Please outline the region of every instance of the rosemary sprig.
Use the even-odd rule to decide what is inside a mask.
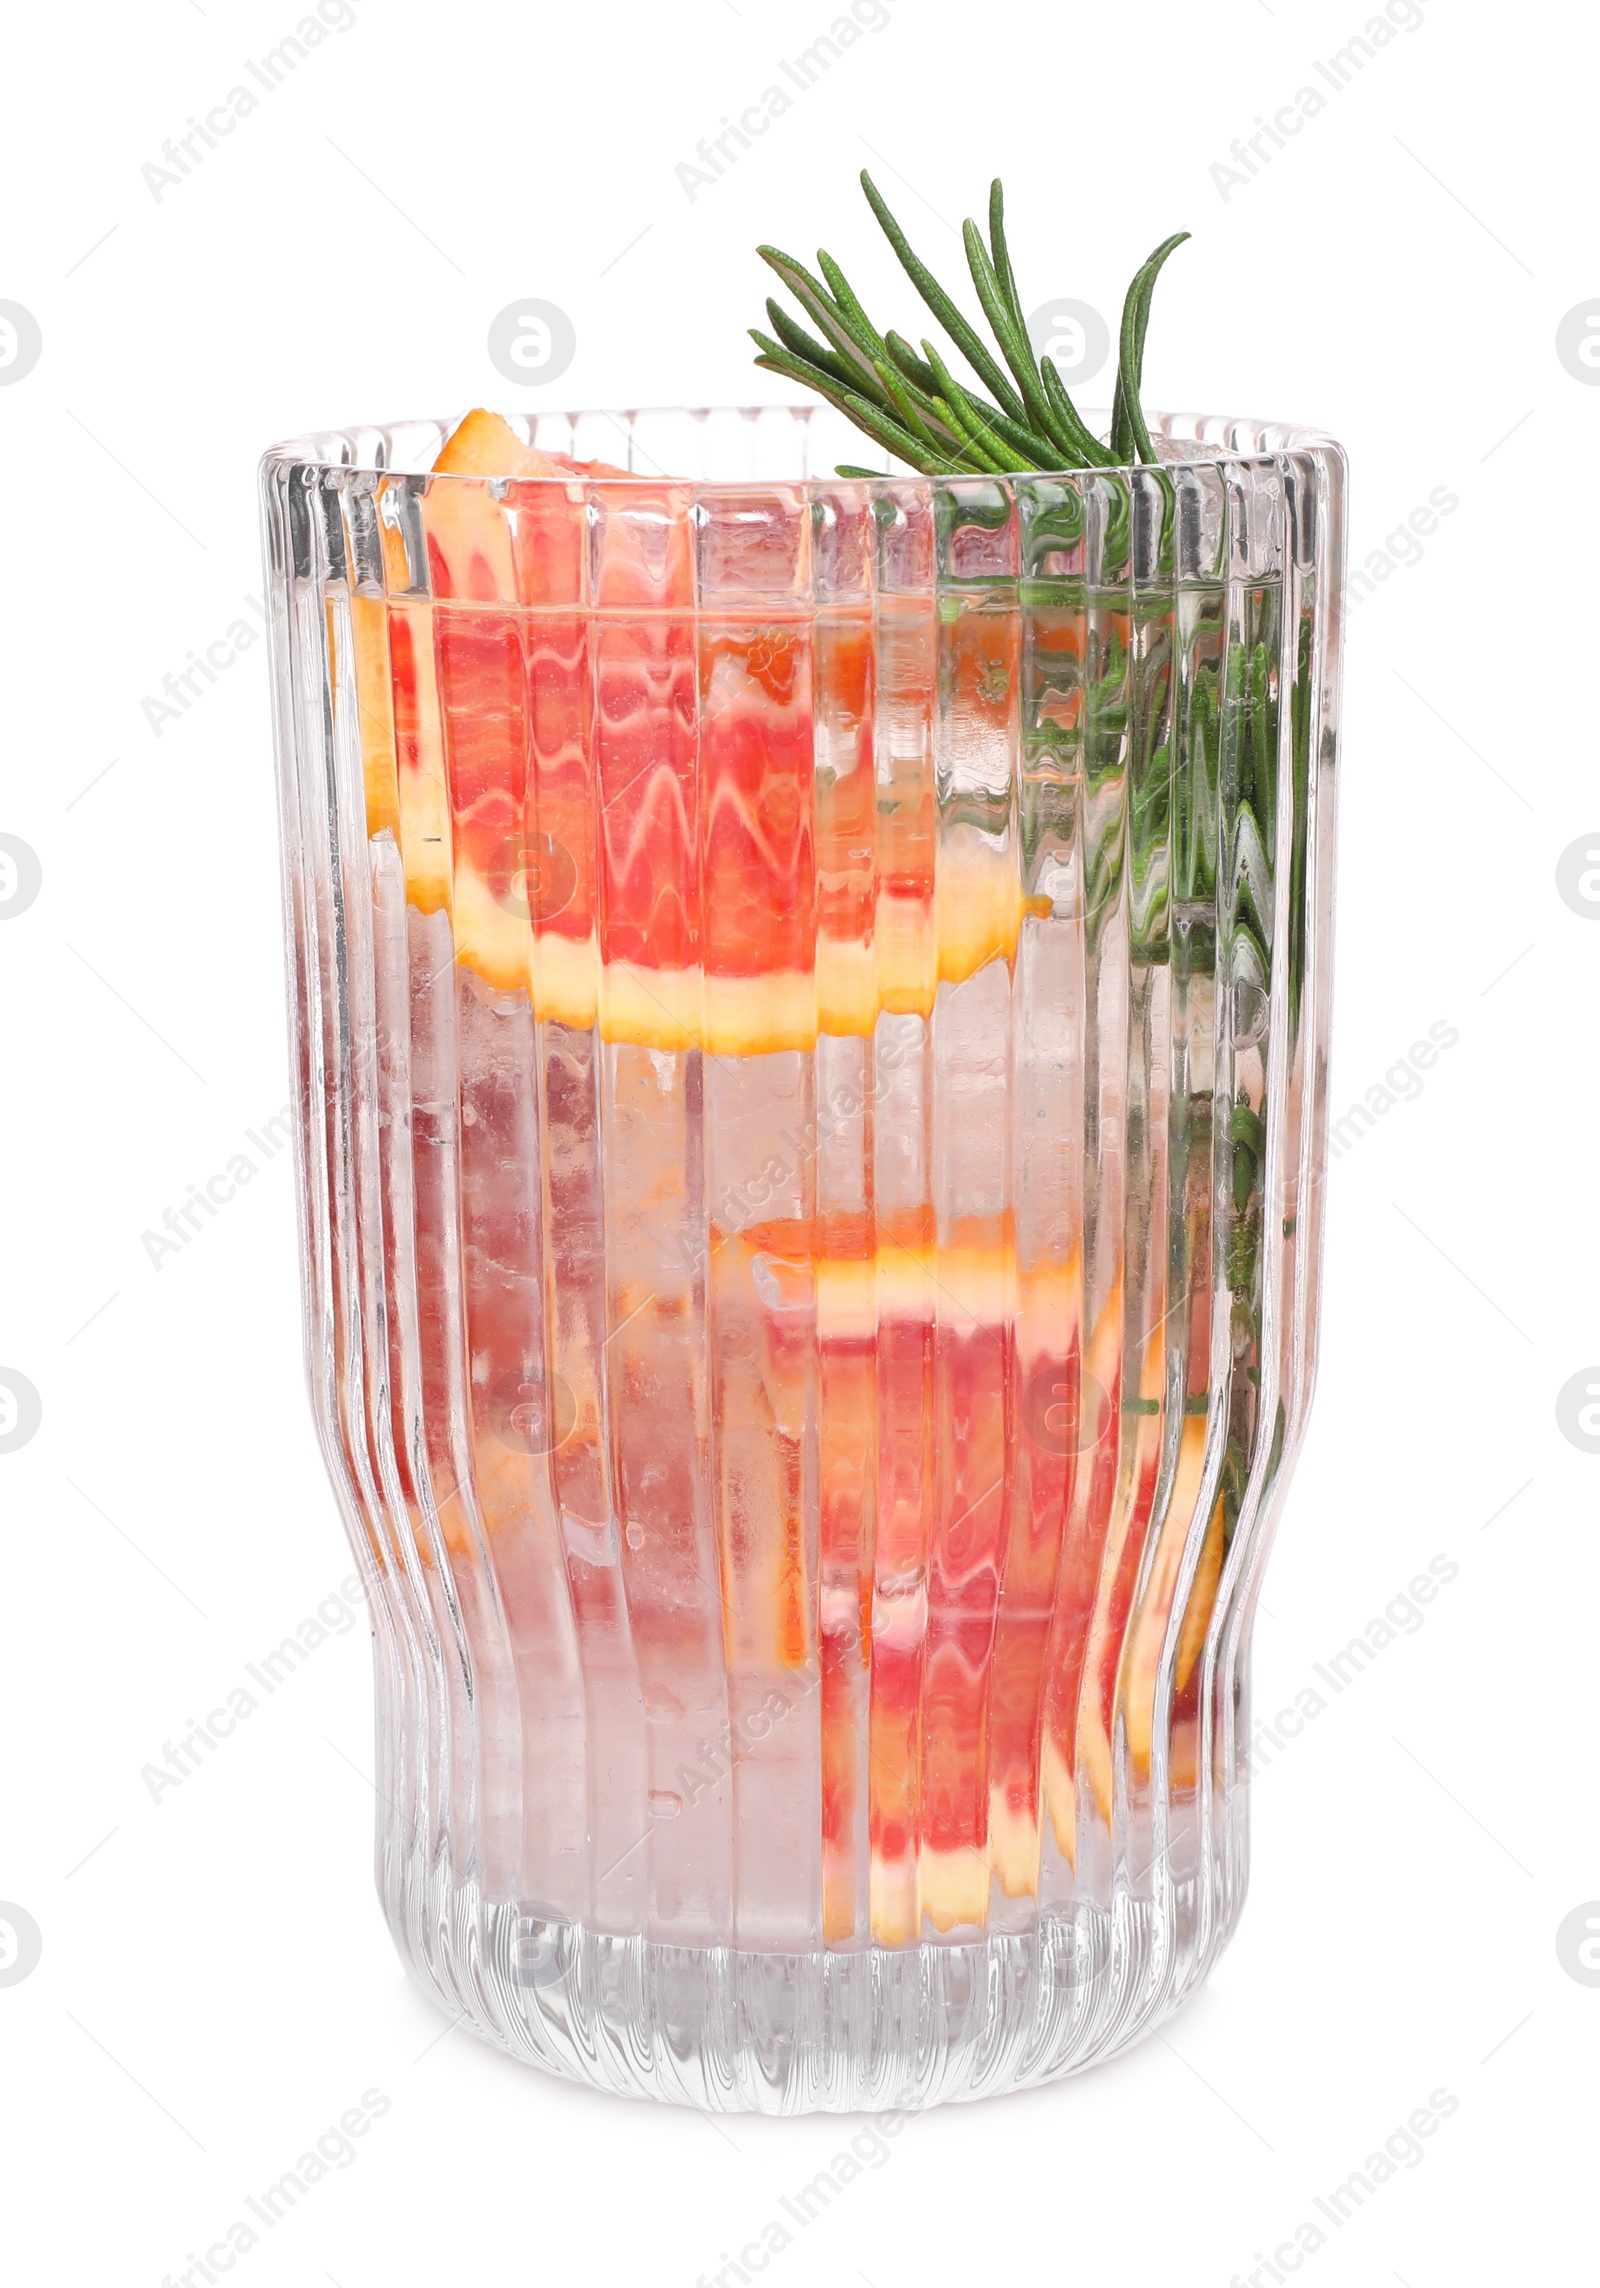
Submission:
[[[963,226],[963,239],[970,271],[984,313],[1021,392],[1027,418],[1036,430],[1050,434],[1051,419],[1020,314],[1014,321],[976,223],[968,219]]]
[[[1144,348],[1155,279],[1186,232],[1167,238],[1137,271],[1124,302],[1110,444],[1096,438],[1078,412],[1052,359],[1033,355],[1005,231],[1003,190],[997,178],[990,187],[987,244],[975,221],[963,224],[963,239],[971,281],[999,354],[998,359],[920,259],[865,169],[860,180],[872,210],[909,278],[989,396],[980,396],[957,379],[934,344],[924,338],[921,356],[897,331],[878,332],[839,264],[824,250],[817,255],[821,278],[774,246],[757,249],[822,335],[816,339],[772,298],[766,304],[773,334],[751,329],[761,367],[786,374],[822,396],[893,456],[926,474],[995,474],[1108,466],[1157,458],[1140,400]],[[878,473],[841,465],[839,475],[857,478]]]
[[[947,406],[964,433],[966,457],[976,461],[991,473],[1005,473],[1013,464],[1003,441],[984,419],[967,404],[965,394],[949,373],[934,344],[925,339],[923,345],[924,352],[939,381],[942,401]]]
[[[851,386],[852,375],[842,360],[799,326],[775,298],[769,296],[765,306],[774,331],[790,353],[818,368],[833,374],[843,386]]]
[[[1052,359],[1045,355],[1040,362],[1042,381],[1060,425],[1066,430],[1079,457],[1071,466],[1115,465],[1118,455],[1093,436],[1077,411]]]
[[[957,462],[911,436],[894,413],[882,410],[889,400],[874,370],[871,380],[875,395],[869,399],[852,384],[841,382],[835,374],[793,354],[756,328],[749,331],[762,353],[754,362],[757,366],[796,379],[819,394],[885,449],[930,474],[959,474]]]
[[[1152,443],[1139,400],[1144,344],[1155,280],[1169,255],[1191,235],[1183,231],[1168,238],[1152,253],[1130,284],[1123,309],[1112,436],[1112,445],[1120,459],[1149,461],[1154,458]]]
[[[865,169],[860,178],[865,194],[894,251],[929,308],[1010,417],[1021,419],[1025,410],[1012,387],[966,319],[918,257]]]

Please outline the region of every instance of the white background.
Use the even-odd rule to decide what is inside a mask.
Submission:
[[[1356,1101],[1438,1020],[1460,1040],[1332,1169],[1323,1375],[1258,1634],[1257,1711],[1272,1714],[1439,1553],[1459,1577],[1260,1777],[1252,1897],[1234,1946],[1188,2013],[1111,2068],[1041,2093],[925,2116],[774,2264],[779,2288],[1019,2277],[1228,2288],[1438,2088],[1459,2110],[1305,2266],[1316,2287],[1578,2278],[1600,1998],[1557,1960],[1557,1926],[1600,1889],[1592,1778],[1599,1460],[1561,1435],[1556,1392],[1597,1360],[1594,1021],[1600,928],[1557,896],[1560,853],[1600,828],[1593,701],[1599,395],[1557,360],[1558,323],[1600,288],[1592,193],[1594,29],[1580,18],[1420,0],[1418,16],[1241,186],[1211,173],[1363,26],[1370,0],[1150,0],[1139,8],[900,0],[767,135],[691,201],[673,171],[829,25],[836,0],[699,0],[544,13],[519,0],[349,0],[354,18],[158,199],[140,172],[295,25],[299,0],[105,1],[12,14],[0,291],[39,321],[40,362],[0,391],[6,537],[0,826],[38,853],[43,891],[0,926],[7,1098],[1,1362],[40,1391],[43,1427],[0,1461],[5,1579],[1,1892],[41,1928],[39,1967],[0,1993],[10,2277],[160,2288],[370,2089],[390,2110],[236,2269],[249,2288],[551,2281],[694,2288],[841,2147],[854,2124],[707,2119],[570,2090],[452,2033],[402,1978],[371,1888],[370,1693],[364,1625],[334,1637],[196,1774],[154,1803],[140,1770],[351,1573],[302,1394],[290,1164],[285,1153],[158,1270],[140,1240],[287,1098],[268,698],[259,644],[157,737],[141,704],[260,595],[253,464],[263,445],[316,424],[552,400],[490,367],[487,326],[514,296],[554,301],[577,330],[560,404],[734,403],[786,394],[746,362],[766,285],[754,241],[838,251],[875,307],[914,318],[853,183],[871,163],[931,261],[958,273],[957,224],[1004,171],[1025,303],[1070,293],[1112,314],[1134,264],[1170,228],[1194,230],[1157,294],[1147,401],[1314,421],[1351,450],[1355,563],[1386,547],[1394,566],[1349,621],[1333,1101]],[[1459,501],[1420,550],[1387,539],[1441,486]]]

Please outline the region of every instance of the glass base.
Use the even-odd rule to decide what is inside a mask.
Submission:
[[[1044,1919],[1034,1931],[973,1942],[796,1954],[680,1947],[596,1933],[513,1902],[485,1900],[475,1884],[430,1885],[429,1913],[390,1915],[401,1952],[418,1984],[458,2022],[521,2060],[600,2090],[714,2110],[773,2113],[901,2111],[1024,2089],[1080,2071],[1123,2050],[1171,2015],[1200,1983],[1228,1935],[1217,1912],[1205,1913],[1193,1882],[1171,1887],[1161,1902],[1120,1898],[1109,1912],[1086,1907]]]

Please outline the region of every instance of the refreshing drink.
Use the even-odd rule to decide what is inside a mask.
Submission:
[[[1166,419],[1155,466],[1012,475],[811,477],[826,416],[778,412],[420,423],[279,447],[264,466],[275,597],[315,1400],[330,1467],[372,1588],[380,1683],[380,1887],[406,1959],[451,2008],[518,2054],[614,2088],[769,2108],[923,2101],[1046,2078],[1118,2047],[1184,1997],[1229,1931],[1243,1892],[1243,1653],[1257,1568],[1309,1395],[1317,1268],[1340,457],[1300,432]]]

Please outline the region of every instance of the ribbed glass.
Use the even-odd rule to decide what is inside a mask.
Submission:
[[[447,2010],[520,2057],[607,2088],[725,2108],[899,2107],[1023,2086],[1120,2049],[1187,1996],[1231,1932],[1246,1884],[1246,1651],[1260,1568],[1307,1412],[1317,1317],[1344,462],[1326,439],[1245,421],[1163,418],[1159,467],[989,479],[815,477],[821,424],[780,411],[530,418],[523,437],[626,473],[503,481],[427,474],[448,423],[334,433],[275,448],[262,465],[273,604],[311,1391],[328,1467],[369,1588],[376,1635],[380,1892],[403,1958]]]

